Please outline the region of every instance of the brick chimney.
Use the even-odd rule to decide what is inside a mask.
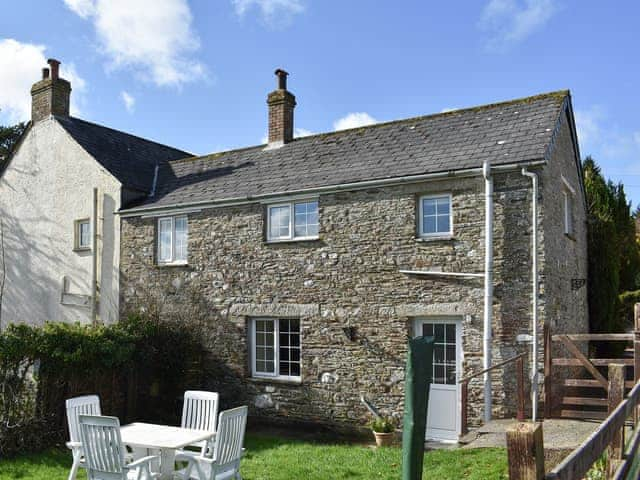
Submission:
[[[277,77],[277,89],[268,94],[267,102],[269,109],[269,127],[268,138],[269,146],[280,146],[293,140],[294,120],[294,109],[296,105],[295,96],[287,90],[287,79],[288,73],[282,69],[278,69],[274,72]]]
[[[70,82],[59,77],[59,69],[60,61],[53,59],[47,61],[49,68],[42,68],[42,79],[33,85],[31,89],[32,101],[32,122],[34,123],[47,118],[51,115],[68,116],[69,112],[71,87]]]

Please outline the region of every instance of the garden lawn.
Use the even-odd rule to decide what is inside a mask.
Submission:
[[[280,480],[303,479],[307,480],[350,479],[380,479],[399,480],[401,473],[401,448],[374,449],[367,446],[343,444],[332,445],[278,438],[259,434],[247,434],[246,443],[247,453],[241,464],[241,472],[245,480]],[[502,449],[476,449],[472,450],[442,450],[425,452],[424,479],[474,479],[478,480],[507,479],[506,451]],[[71,461],[70,452],[61,450],[52,450],[45,453],[28,455],[9,460],[0,460],[0,480],[26,479],[33,480],[63,480],[67,478]],[[86,480],[86,474],[82,469],[77,479]]]

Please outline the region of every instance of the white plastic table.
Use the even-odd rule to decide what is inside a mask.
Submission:
[[[175,451],[189,445],[214,437],[214,433],[177,427],[143,423],[133,423],[121,427],[121,436],[123,444],[136,448],[160,450],[160,479],[166,480],[173,479],[173,475],[175,460]]]

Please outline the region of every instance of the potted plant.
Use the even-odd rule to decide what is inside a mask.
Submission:
[[[370,427],[374,434],[377,448],[378,447],[390,446],[392,444],[395,430],[395,422],[390,417],[377,417],[370,422]]]

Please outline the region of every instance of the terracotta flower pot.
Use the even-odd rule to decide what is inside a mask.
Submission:
[[[374,434],[377,448],[378,447],[384,447],[392,445],[394,436],[394,433],[383,433],[373,431]]]

